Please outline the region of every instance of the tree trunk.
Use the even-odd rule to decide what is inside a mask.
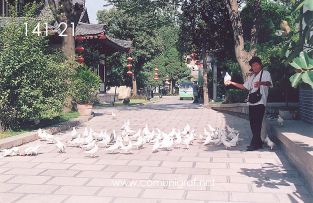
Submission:
[[[207,61],[208,53],[203,49],[202,53],[203,63],[203,103],[204,105],[208,105],[209,103],[209,98],[208,81],[208,76],[207,78],[208,72]]]
[[[133,73],[132,82],[132,86],[133,92],[132,96],[137,96],[137,88],[136,77]]]
[[[238,0],[226,0],[226,4],[229,14],[232,25],[234,35],[235,47],[235,53],[238,64],[239,63],[243,77],[244,80],[246,80],[250,67],[248,63],[250,59],[254,56],[256,52],[257,32],[257,16],[260,6],[260,0],[256,0],[255,3],[256,14],[254,17],[253,22],[253,26],[251,30],[251,47],[250,51],[246,51],[244,48],[244,44],[245,44],[244,40],[243,31],[242,25],[240,17],[239,8],[237,1]]]
[[[63,36],[62,46],[62,50],[65,55],[68,59],[74,58],[75,54],[75,42],[73,34],[73,29],[72,27],[68,27],[64,33],[64,35],[68,35],[64,37]]]
[[[172,96],[173,92],[173,80],[170,80],[170,93]]]

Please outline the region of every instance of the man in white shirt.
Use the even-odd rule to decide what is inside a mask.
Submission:
[[[249,146],[247,147],[247,151],[251,151],[263,148],[262,147],[261,132],[262,125],[262,121],[264,116],[266,103],[267,103],[268,91],[269,87],[272,87],[272,81],[271,76],[269,72],[263,69],[262,63],[260,57],[254,57],[248,62],[251,67],[250,72],[251,70],[253,74],[246,80],[244,84],[240,84],[232,81],[226,81],[225,84],[228,85],[232,85],[240,89],[248,90],[250,94],[257,91],[260,87],[261,98],[258,102],[254,103],[248,102],[249,108],[249,115],[250,125],[252,132],[253,136]],[[261,74],[262,77],[260,81]]]

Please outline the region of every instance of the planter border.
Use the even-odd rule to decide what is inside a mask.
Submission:
[[[36,140],[39,138],[36,131],[33,131],[29,132],[14,136],[2,139],[0,139],[0,149],[5,149],[14,147],[22,145]],[[94,117],[92,116],[81,116],[73,120],[61,123],[44,128],[43,129],[48,131],[49,133],[54,134],[61,132],[61,131],[65,131],[73,127],[78,126],[92,119]]]

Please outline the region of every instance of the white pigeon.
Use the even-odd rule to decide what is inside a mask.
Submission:
[[[83,137],[87,137],[89,134],[88,129],[89,128],[85,127],[83,135]]]
[[[83,144],[86,145],[87,145],[93,141],[93,137],[92,134],[90,134],[86,137],[85,138]]]
[[[163,139],[163,140],[161,144],[161,148],[168,150],[172,150],[171,149],[173,145],[174,144],[173,139],[172,137],[168,137],[167,139]]]
[[[185,149],[189,149],[189,145],[190,145],[192,141],[191,137],[186,137],[186,139],[184,139],[183,144],[185,145]]]
[[[139,129],[136,134],[133,135],[132,138],[136,139],[141,135],[141,131],[143,130]]]
[[[3,156],[2,154],[3,157],[12,156],[17,156],[15,155],[19,154],[19,147],[15,147],[8,149],[4,149],[0,151],[3,152]]]
[[[239,139],[239,134],[236,134],[229,142],[231,146],[232,147],[233,147],[237,146]]]
[[[139,136],[137,140],[133,145],[137,147],[137,149],[139,149],[143,148],[143,146],[145,142],[143,136]]]
[[[44,130],[40,129],[38,129],[37,132],[37,134],[40,140],[45,141],[46,139],[45,140],[45,135]]]
[[[224,83],[225,85],[227,81],[231,81],[231,77],[227,71],[224,77]]]
[[[75,127],[74,126],[71,132],[71,138],[72,140],[78,137],[78,132],[77,132]]]
[[[45,139],[47,142],[47,143],[51,144],[55,143],[55,139],[54,135],[50,134],[45,131],[44,130],[44,135]]]
[[[38,150],[39,152],[40,145],[36,145],[38,146],[32,146],[25,149],[24,151],[26,155],[38,155]]]
[[[153,153],[157,152],[160,147],[160,143],[159,139],[156,139],[156,141],[154,143],[152,150]]]
[[[284,119],[279,115],[278,114],[278,119],[277,120],[280,126],[283,126],[284,124]]]
[[[112,119],[116,119],[116,114],[112,111],[111,113]]]
[[[224,145],[226,149],[233,147],[232,146],[230,142],[226,140],[226,136],[224,135],[221,136],[221,141]]]
[[[95,157],[95,156],[99,149],[97,143],[91,150],[87,151],[84,152],[87,154],[89,155],[87,156]]]
[[[122,145],[121,141],[118,139],[117,139],[115,144],[111,145],[110,147],[105,150],[108,151],[111,153],[113,153],[121,147]]]
[[[95,138],[97,141],[101,141],[105,138],[106,134],[106,130],[104,134],[104,132],[102,129],[98,135],[97,134]]]
[[[176,145],[180,145],[182,142],[181,132],[179,130],[176,134],[175,146]]]
[[[203,144],[204,145],[208,145],[212,140],[212,138],[211,133],[209,133],[205,135],[207,135],[207,136]]]
[[[264,141],[265,141],[265,142],[271,149],[272,150],[275,145],[275,143],[271,141],[269,137],[267,136],[269,135],[267,135]]]
[[[133,146],[132,142],[131,141],[130,139],[127,146],[123,145],[123,143],[121,143],[121,150],[122,150],[126,153],[130,153]]]
[[[92,149],[92,147],[93,149],[96,143],[96,141],[94,140],[92,141],[86,145],[83,145],[82,148],[86,151],[88,151]]]
[[[58,147],[58,152],[60,153],[64,153],[65,151],[65,146],[60,140],[56,139],[55,138],[57,149]]]

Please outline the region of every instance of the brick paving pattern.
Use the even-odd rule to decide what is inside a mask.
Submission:
[[[176,97],[165,97],[158,103],[135,107],[101,108],[95,110],[97,116],[78,129],[81,133],[86,125],[97,131],[105,128],[109,130],[116,129],[118,133],[124,120],[130,119],[131,129],[143,128],[147,122],[150,129],[157,128],[169,132],[173,127],[182,129],[187,123],[201,133],[208,122],[215,127],[223,127],[227,124],[239,130],[241,139],[240,145],[229,150],[225,150],[224,146],[204,146],[197,141],[188,149],[177,148],[170,151],[151,152],[152,145],[146,144],[142,150],[133,150],[133,154],[109,154],[101,147],[97,158],[89,158],[81,149],[68,147],[65,154],[57,153],[55,145],[41,142],[40,155],[27,157],[6,157],[0,159],[0,203],[8,203],[12,202],[21,203],[75,203],[79,202],[104,203],[132,203],[139,203],[143,202],[152,203],[186,203],[235,202],[239,203],[266,202],[281,202],[285,203],[304,202],[313,202],[313,199],[296,170],[290,165],[279,149],[271,151],[267,149],[251,152],[245,152],[244,150],[250,139],[250,131],[248,121],[243,119],[204,108],[189,101],[181,101]],[[57,135],[63,141],[68,140],[70,131]],[[111,113],[112,109],[116,114],[116,119],[112,119]],[[35,145],[41,141],[36,141],[23,146]]]

